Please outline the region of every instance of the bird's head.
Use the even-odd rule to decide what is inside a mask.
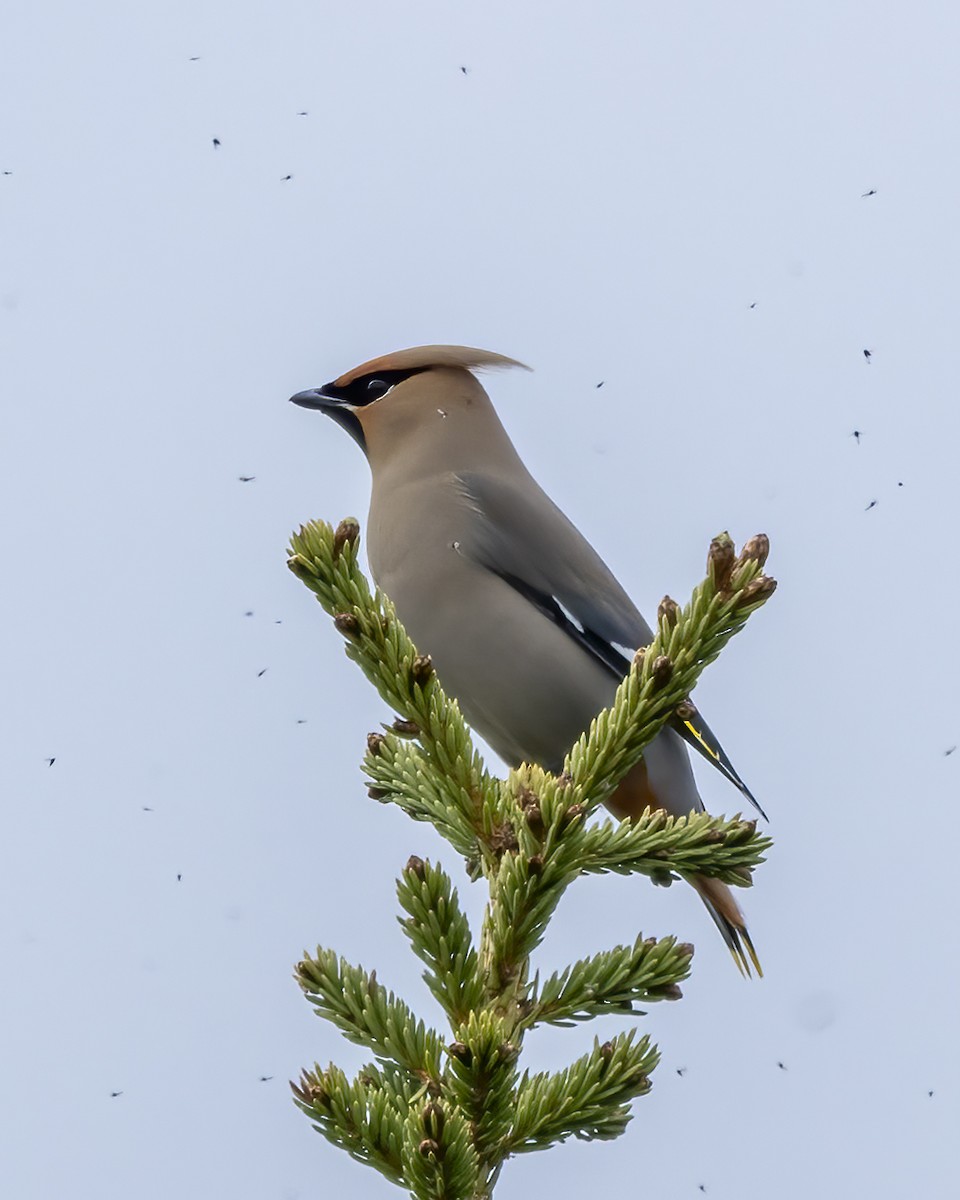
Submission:
[[[530,368],[506,356],[473,348],[448,345],[431,345],[409,348],[369,360],[320,387],[299,392],[289,399],[299,406],[323,411],[346,429],[372,461],[379,444],[393,448],[405,436],[445,420],[456,411],[467,409],[486,394],[472,373],[480,370],[513,367]]]

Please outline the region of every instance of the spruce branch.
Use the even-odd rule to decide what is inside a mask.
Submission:
[[[433,1083],[439,1078],[442,1043],[440,1036],[415,1018],[408,1006],[377,982],[376,974],[351,965],[331,951],[318,947],[315,957],[306,955],[297,965],[296,977],[307,998],[317,1013],[334,1023],[349,1040],[369,1048],[380,1058],[396,1063],[425,1083]]]
[[[313,1071],[304,1071],[298,1084],[291,1084],[296,1104],[313,1122],[318,1132],[359,1161],[372,1166],[392,1182],[404,1185],[402,1156],[404,1124],[415,1095],[415,1089],[406,1075],[403,1083],[399,1081],[397,1072],[385,1073],[373,1066],[365,1067],[353,1081],[349,1081],[340,1069],[331,1064],[325,1071],[316,1066]]]
[[[661,612],[653,643],[638,652],[610,707],[599,714],[568,754],[564,769],[571,778],[571,803],[581,803],[590,812],[604,802],[624,776],[641,758],[643,748],[652,740],[694,688],[699,675],[762,604],[773,594],[777,582],[761,573],[768,549],[766,538],[752,538],[737,559],[731,538],[724,532],[710,544],[707,578],[696,588],[690,602],[679,611]]]
[[[743,887],[751,886],[753,869],[762,862],[772,843],[768,837],[758,834],[753,820],[715,818],[706,813],[693,813],[684,817],[671,817],[662,810],[648,810],[635,821],[615,823],[609,820],[582,830],[575,843],[580,869],[585,873],[642,873],[662,882],[665,874],[713,876],[728,884]]]
[[[516,1104],[516,1115],[510,1139],[510,1152],[517,1153],[543,1149],[572,1135],[585,1140],[607,1140],[621,1135],[631,1118],[629,1102],[648,1091],[651,1085],[649,1076],[659,1061],[659,1055],[646,1036],[637,1039],[632,1029],[602,1044],[595,1040],[593,1050],[556,1074],[541,1073],[520,1079]]]
[[[493,1170],[502,1158],[502,1144],[509,1132],[512,1122],[517,1078],[516,1063],[520,1053],[520,1043],[511,1040],[512,1031],[510,1022],[491,1010],[480,1010],[470,1014],[466,1022],[455,1031],[455,1039],[448,1047],[448,1093],[470,1122],[474,1144],[484,1166]]]
[[[469,927],[450,878],[443,869],[413,856],[397,882],[398,899],[408,918],[398,918],[416,954],[428,967],[423,977],[431,991],[443,1008],[453,1026],[462,1025],[483,1002],[483,982]]]
[[[460,796],[452,800],[445,776],[440,777],[431,767],[428,758],[417,743],[405,740],[388,729],[386,733],[371,733],[368,737],[368,750],[363,762],[363,769],[371,783],[370,796],[384,803],[395,803],[415,820],[428,822],[466,858],[477,857],[478,842],[476,829],[466,814]]]
[[[471,828],[482,831],[484,802],[491,799],[498,786],[485,770],[456,702],[445,697],[437,682],[429,657],[418,653],[397,619],[391,602],[378,591],[372,592],[358,564],[359,524],[348,518],[335,531],[324,522],[311,522],[292,535],[288,567],[311,589],[345,638],[347,656],[356,662],[386,702],[417,729],[417,738],[434,783],[441,789],[448,805],[459,812]]]
[[[710,546],[706,577],[683,608],[666,596],[659,608],[655,639],[638,652],[609,709],[599,715],[569,753],[560,776],[529,763],[496,780],[484,768],[456,703],[444,695],[429,657],[416,652],[386,597],[371,589],[358,565],[359,525],[347,520],[336,529],[315,521],[293,536],[289,567],[312,590],[346,641],[346,649],[397,716],[368,737],[363,767],[371,796],[432,824],[466,861],[471,878],[485,877],[490,895],[476,946],[449,874],[440,866],[411,856],[397,883],[401,927],[426,968],[423,979],[447,1016],[449,1036],[431,1029],[369,973],[322,949],[298,963],[297,979],[315,1010],[379,1059],[349,1082],[339,1069],[313,1067],[293,1086],[295,1101],[324,1136],[422,1200],[489,1200],[506,1158],[576,1136],[592,1140],[617,1137],[629,1122],[631,1101],[648,1090],[658,1051],[634,1030],[610,1039],[559,1072],[518,1075],[525,1032],[540,1024],[567,1025],[605,1014],[645,1015],[639,1005],[680,998],[679,984],[689,975],[693,947],[673,938],[637,938],[633,944],[600,951],[546,977],[531,977],[530,962],[566,889],[585,873],[645,874],[658,884],[698,875],[745,887],[771,844],[752,821],[694,813],[680,818],[649,810],[633,822],[588,821],[668,721],[687,721],[698,675],[776,587],[762,571],[770,546],[761,534],[736,554],[728,535],[719,535]]]
[[[405,1184],[417,1200],[468,1200],[481,1194],[480,1163],[467,1120],[458,1109],[433,1102],[422,1107],[411,1105],[404,1127],[402,1158]]]
[[[679,944],[671,937],[658,940],[640,935],[632,946],[619,946],[578,962],[549,977],[536,992],[524,1023],[529,1027],[541,1023],[563,1026],[613,1012],[646,1015],[636,1009],[636,1004],[681,998],[677,983],[688,977],[693,948],[690,944]]]

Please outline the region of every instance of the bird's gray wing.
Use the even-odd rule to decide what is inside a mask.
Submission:
[[[605,563],[575,527],[529,476],[518,479],[472,472],[457,473],[457,485],[476,515],[459,550],[504,579],[608,668],[618,680],[626,674],[633,650],[652,641],[652,631]]]
[[[457,474],[457,485],[476,515],[459,549],[510,584],[620,680],[630,668],[630,653],[654,640],[651,629],[604,562],[577,529],[530,477],[516,479],[465,471]],[[669,724],[693,748],[730,780],[761,814],[765,814],[697,709],[690,703],[693,714],[687,719],[674,715]]]

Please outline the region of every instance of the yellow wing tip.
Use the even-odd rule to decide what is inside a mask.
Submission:
[[[717,762],[721,761],[720,753],[709,744],[700,730],[699,731],[689,719],[683,722],[685,727],[703,749],[705,753]]]

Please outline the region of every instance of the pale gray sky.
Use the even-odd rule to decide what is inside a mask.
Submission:
[[[742,982],[693,893],[636,879],[590,879],[569,892],[538,960],[550,968],[643,931],[696,941],[695,973],[680,1004],[654,1007],[645,1023],[665,1057],[627,1135],[612,1145],[573,1144],[507,1165],[497,1196],[620,1194],[745,1200],[956,1195],[952,1146],[958,1121],[956,862],[960,718],[956,697],[957,329],[957,11],[954,4],[771,3],[216,3],[38,3],[7,12],[0,38],[0,328],[3,393],[3,797],[1,1179],[8,1195],[259,1200],[400,1194],[323,1141],[289,1102],[285,1080],[316,1059],[356,1067],[363,1056],[310,1013],[289,973],[301,949],[320,941],[371,967],[429,1016],[436,1014],[394,919],[393,878],[411,852],[458,864],[431,831],[367,800],[358,767],[366,732],[390,715],[343,655],[339,637],[283,563],[287,533],[303,519],[365,514],[369,481],[361,454],[330,422],[287,404],[287,397],[382,352],[421,342],[464,342],[522,358],[537,372],[491,377],[488,386],[523,456],[649,614],[665,590],[685,601],[715,532],[769,532],[780,592],[707,674],[696,697],[770,817],[776,848],[745,904],[768,978]],[[563,1065],[612,1022],[532,1036],[530,1066]],[[709,807],[734,811],[736,791],[700,772]]]

